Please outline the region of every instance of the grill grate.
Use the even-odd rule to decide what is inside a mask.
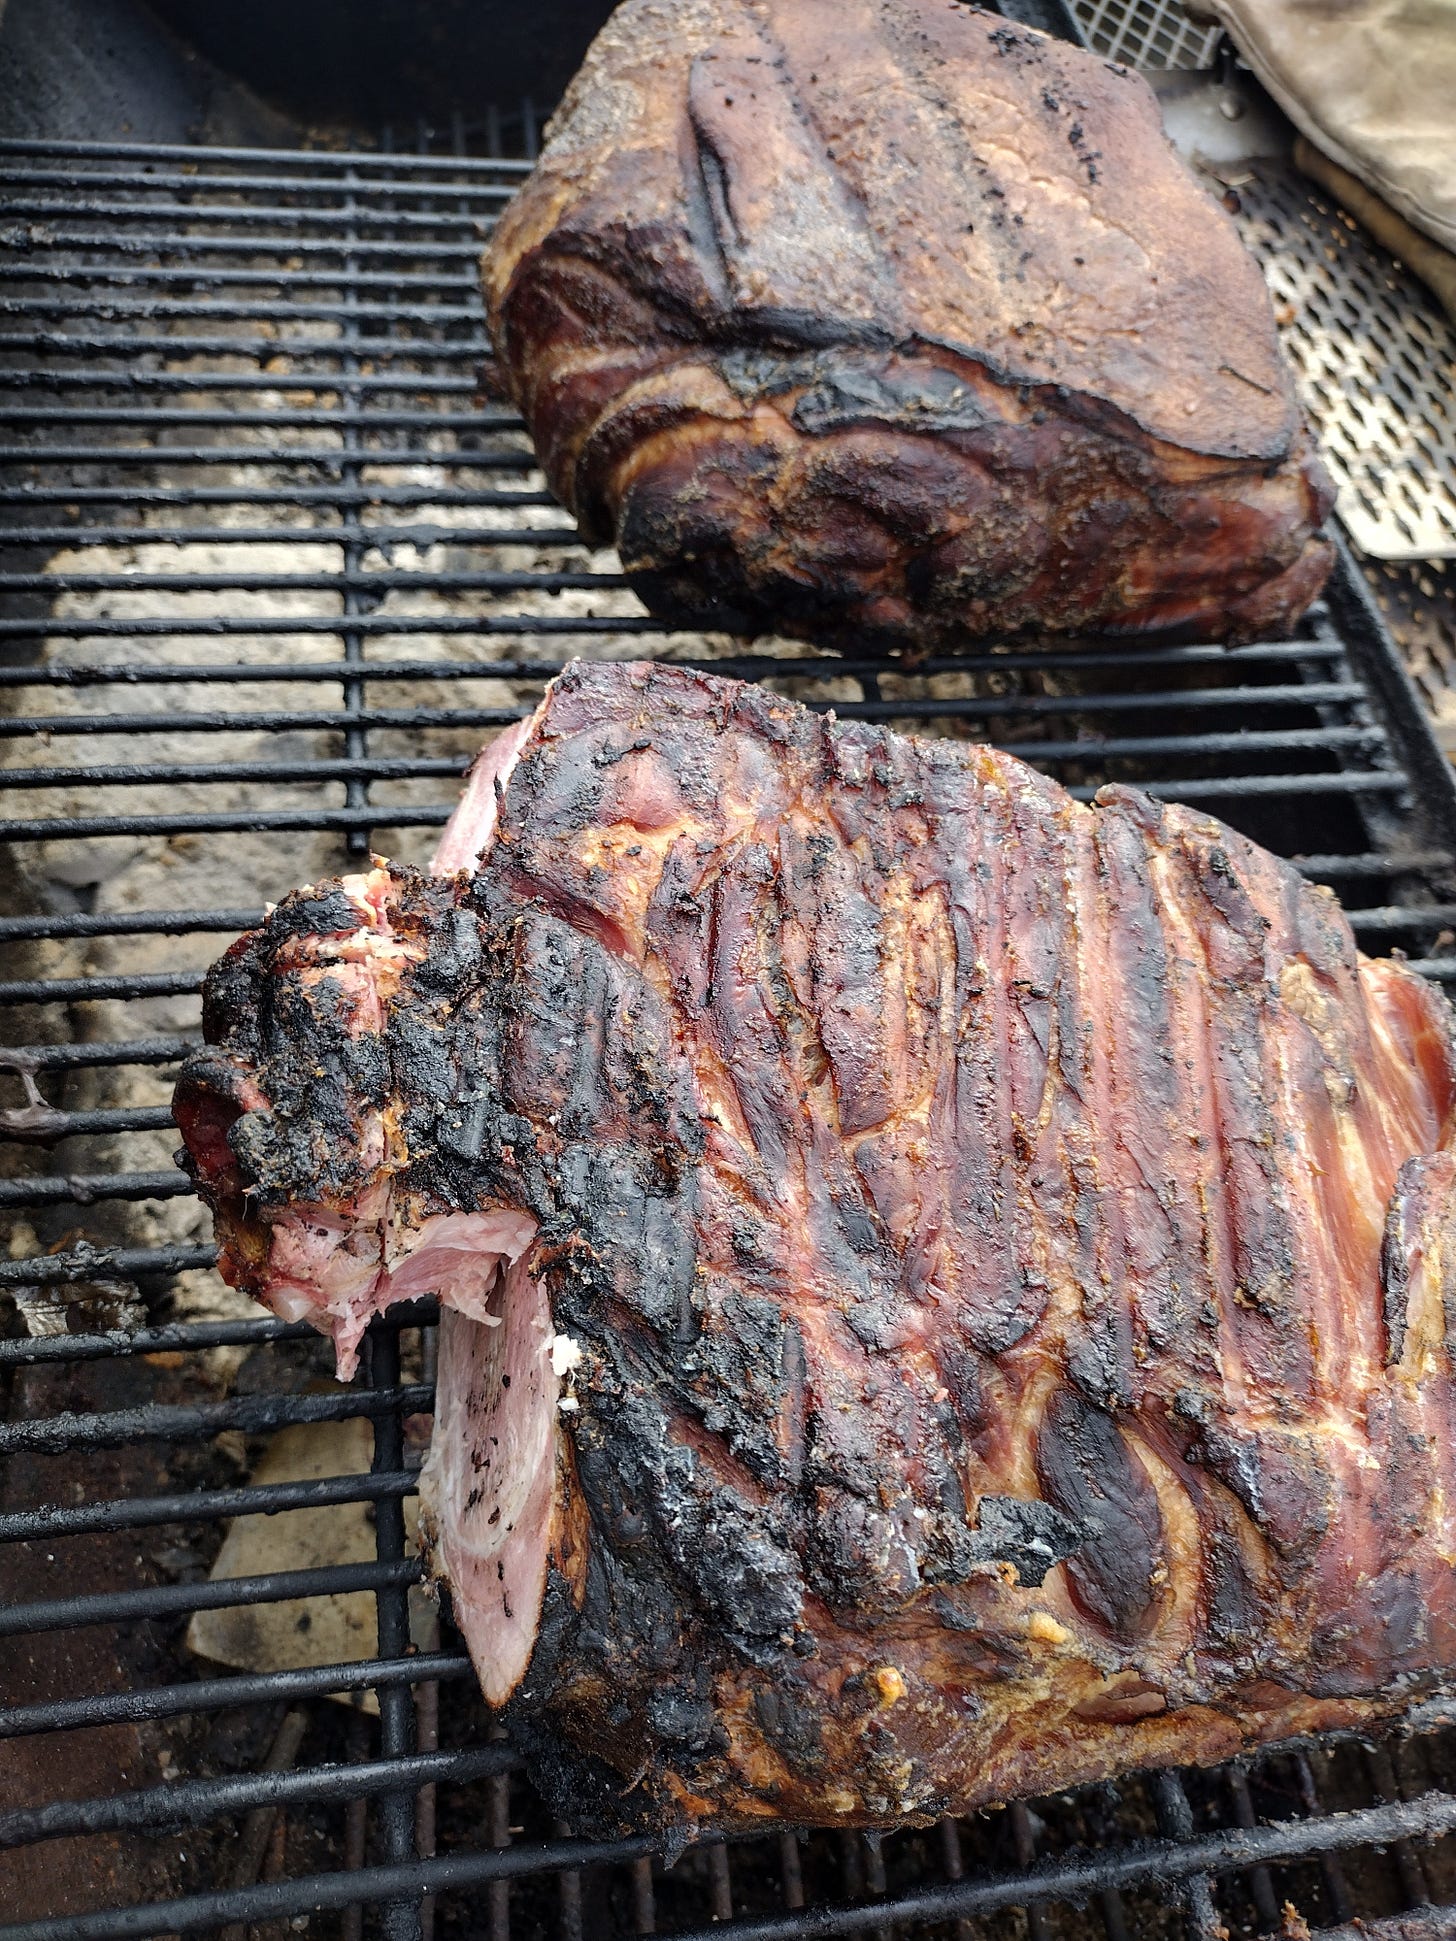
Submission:
[[[1263,267],[1303,399],[1317,425],[1339,489],[1338,514],[1360,550],[1379,560],[1405,560],[1456,556],[1456,415],[1452,408],[1451,375],[1456,354],[1456,328],[1418,279],[1368,239],[1351,218],[1285,166],[1261,163],[1223,174],[1235,178],[1243,238]]]
[[[1450,1844],[1414,1845],[1456,1829],[1452,1739],[1439,1706],[1382,1752],[1344,1743],[1273,1753],[1229,1772],[1133,1781],[875,1842],[823,1833],[700,1846],[666,1869],[644,1840],[587,1846],[547,1816],[482,1712],[456,1639],[431,1635],[403,1516],[430,1394],[433,1312],[422,1304],[375,1327],[359,1384],[330,1386],[310,1331],[260,1317],[216,1281],[205,1222],[169,1158],[171,1069],[195,1033],[202,966],[272,898],[369,853],[423,859],[478,741],[531,708],[549,674],[573,653],[707,662],[849,715],[1000,742],[1089,796],[1107,778],[1206,805],[1342,892],[1367,949],[1403,948],[1439,978],[1456,977],[1456,788],[1349,562],[1296,641],[1151,650],[1102,642],[889,664],[671,633],[645,618],[607,554],[588,552],[543,488],[517,420],[480,396],[485,343],[472,266],[519,165],[493,160],[0,144],[9,261],[0,298],[4,442],[0,781],[7,785],[5,1080],[0,1198],[16,1236],[0,1274],[21,1319],[0,1347],[0,1541],[7,1545],[0,1688],[0,1906],[15,1916],[2,1941],[92,1941],[293,1921],[319,1933],[386,1936],[691,1935],[1157,1936],[1267,1930],[1287,1898],[1317,1927],[1456,1897]],[[200,1663],[182,1634],[194,1614],[276,1606],[316,1614],[362,1595],[378,1633],[357,1657],[270,1670]],[[212,1579],[224,1520],[328,1504],[369,1533],[359,1559]],[[372,1429],[373,1458],[309,1480],[254,1477],[262,1448],[351,1423]]]

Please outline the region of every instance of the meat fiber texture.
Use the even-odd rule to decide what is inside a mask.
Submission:
[[[1334,496],[1295,401],[1261,275],[1227,216],[1186,170],[1164,135],[1154,94],[1127,68],[950,0],[626,0],[602,31],[552,124],[539,164],[499,222],[485,260],[486,304],[499,361],[553,487],[594,540],[614,540],[631,581],[653,612],[677,624],[913,648],[1017,631],[1160,630],[1236,639],[1286,631],[1321,589],[1332,555],[1317,533]]]
[[[1456,1661],[1452,1315],[1456,1308],[1452,1021],[1443,997],[1399,962],[1362,959],[1333,897],[1208,816],[1110,787],[1090,807],[999,751],[827,719],[752,687],[668,667],[575,665],[553,684],[535,717],[486,752],[428,875],[384,867],[292,895],[209,976],[205,1048],[189,1061],[176,1102],[198,1184],[216,1210],[224,1273],[285,1313],[333,1329],[345,1375],[368,1317],[407,1293],[443,1300],[438,1413],[426,1481],[437,1563],[482,1681],[560,1813],[579,1828],[901,1824],[1150,1766],[1215,1760],[1291,1734],[1373,1723],[1448,1682]]]

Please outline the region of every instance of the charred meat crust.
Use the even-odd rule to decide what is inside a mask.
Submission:
[[[749,1825],[759,1818],[887,1825],[1152,1764],[1206,1761],[1291,1732],[1370,1722],[1450,1679],[1456,1658],[1452,1563],[1453,1061],[1445,1001],[1401,966],[1362,961],[1334,901],[1213,820],[1114,788],[1090,808],[996,752],[826,721],[758,690],[670,668],[576,667],[558,680],[505,786],[495,846],[473,877],[391,873],[387,915],[403,967],[369,1043],[294,988],[300,934],[350,920],[328,889],[289,899],[208,980],[208,1035],[178,1094],[184,1130],[231,1085],[237,1120],[193,1156],[238,1279],[265,1288],[267,1208],[357,1196],[382,1165],[416,1220],[448,1209],[523,1208],[540,1224],[529,1265],[580,1354],[536,1650],[508,1714],[558,1807],[579,1827]],[[388,1115],[388,1155],[363,1163],[366,1121]]]
[[[1282,363],[1265,285],[1225,214],[1190,176],[1164,137],[1154,96],[1131,72],[992,15],[926,0],[626,0],[601,34],[555,120],[538,168],[501,218],[484,261],[489,321],[499,360],[554,488],[596,540],[611,541],[651,611],[675,623],[893,646],[1030,630],[1173,630],[1234,639],[1287,627],[1319,592],[1331,560],[1318,531],[1333,498]]]

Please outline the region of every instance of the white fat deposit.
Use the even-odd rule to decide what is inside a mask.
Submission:
[[[575,1372],[582,1362],[582,1354],[579,1344],[569,1336],[554,1333],[549,1344],[553,1371],[558,1378],[563,1378]]]

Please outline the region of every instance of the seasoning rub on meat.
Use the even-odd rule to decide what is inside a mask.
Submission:
[[[1321,589],[1331,552],[1317,534],[1333,498],[1280,357],[1268,292],[1229,219],[1165,140],[1154,94],[1126,68],[954,0],[625,0],[600,34],[552,124],[539,164],[499,222],[484,260],[488,318],[500,365],[553,487],[592,538],[616,544],[630,580],[653,611],[674,622],[892,647],[1036,631],[1180,629],[1213,639],[1285,631]]]
[[[1456,1656],[1452,1322],[1456,1293],[1453,1055],[1446,1002],[1401,963],[1362,959],[1334,899],[1213,819],[1114,787],[1088,806],[1000,752],[825,719],[755,688],[667,667],[574,666],[529,721],[486,751],[428,875],[383,867],[291,895],[210,974],[204,1049],[187,1064],[176,1103],[198,1185],[216,1211],[224,1272],[280,1311],[332,1330],[346,1376],[368,1317],[409,1293],[443,1300],[438,1411],[426,1485],[436,1556],[482,1681],[561,1812],[579,1827],[901,1823],[1149,1765],[1208,1761],[1290,1733],[1371,1723],[1450,1679]]]

